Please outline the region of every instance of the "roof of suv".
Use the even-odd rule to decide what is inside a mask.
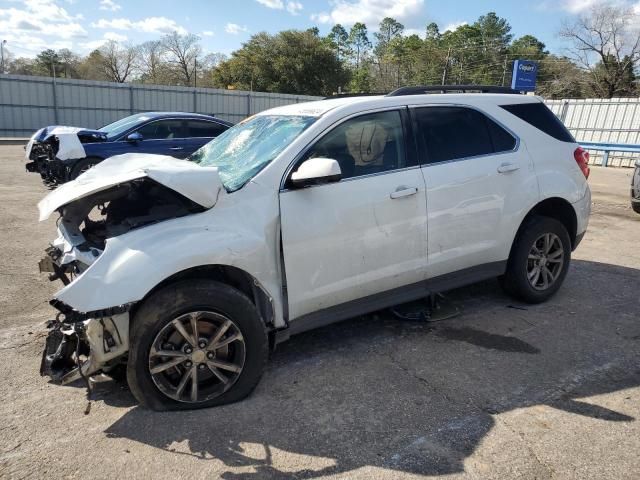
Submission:
[[[389,107],[401,105],[414,105],[440,103],[453,104],[469,104],[490,102],[500,105],[520,103],[534,103],[540,101],[539,97],[516,94],[468,93],[430,94],[417,95],[379,96],[340,97],[283,106],[264,111],[259,114],[296,115],[319,117],[332,110],[348,106],[352,107],[356,106],[363,111],[370,109]]]

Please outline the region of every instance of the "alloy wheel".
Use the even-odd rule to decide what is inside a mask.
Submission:
[[[227,391],[237,380],[241,374],[245,363],[246,349],[245,341],[239,327],[229,318],[219,313],[207,311],[194,311],[179,316],[170,322],[156,335],[149,353],[149,372],[153,381],[160,391],[168,397],[180,402],[197,403],[208,401]]]
[[[527,277],[530,284],[535,290],[545,290],[553,286],[561,274],[565,260],[565,254],[562,242],[556,234],[552,233],[545,233],[536,239],[532,246],[528,255],[527,264]]]

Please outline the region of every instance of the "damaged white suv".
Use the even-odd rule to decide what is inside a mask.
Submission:
[[[186,161],[150,155],[127,154],[109,159],[49,194],[39,205],[41,220],[59,211],[58,235],[39,267],[65,284],[50,303],[60,312],[51,325],[42,370],[64,383],[126,366],[128,384],[138,401],[154,410],[211,406],[237,401],[250,393],[261,377],[270,347],[292,334],[488,278],[499,277],[507,292],[527,302],[542,302],[557,292],[568,270],[571,254],[585,234],[590,210],[587,155],[540,99],[485,87],[484,93],[427,94],[428,88],[403,88],[386,96],[340,98],[276,108],[251,117],[219,136]]]

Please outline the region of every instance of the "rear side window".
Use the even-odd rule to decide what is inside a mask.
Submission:
[[[189,120],[187,123],[187,137],[216,137],[227,129],[227,127],[217,123],[213,122],[204,121],[196,120]]]
[[[428,163],[433,163],[486,155],[501,152],[513,150],[516,144],[515,138],[500,126],[477,110],[461,107],[427,107],[414,109],[414,115],[417,132],[427,155]]]
[[[527,103],[507,105],[501,105],[502,108],[538,129],[560,141],[573,143],[576,141],[564,125],[548,107],[539,101],[535,103]]]

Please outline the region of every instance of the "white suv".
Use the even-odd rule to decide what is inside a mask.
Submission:
[[[109,159],[49,194],[40,204],[41,220],[59,211],[58,235],[39,267],[66,284],[50,303],[60,312],[49,335],[42,370],[63,383],[126,366],[129,386],[140,403],[154,409],[178,409],[218,405],[243,399],[257,385],[271,347],[292,334],[496,276],[508,293],[526,302],[544,302],[560,288],[569,267],[570,257],[586,231],[590,209],[587,155],[539,98],[507,93],[459,93],[427,94],[425,88],[404,88],[385,96],[339,98],[281,107],[262,112],[228,130],[185,161],[160,156],[129,154]]]

